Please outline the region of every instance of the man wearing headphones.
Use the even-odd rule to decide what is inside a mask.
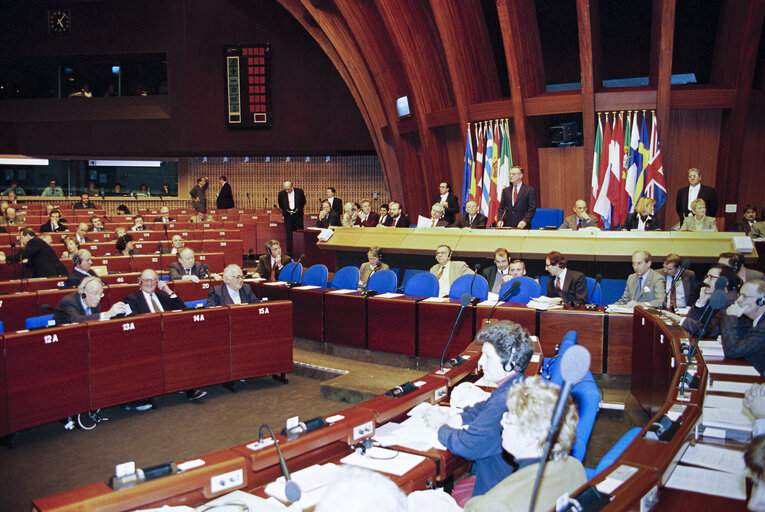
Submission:
[[[763,273],[757,270],[745,267],[745,258],[742,252],[735,251],[722,253],[719,256],[718,263],[727,265],[733,269],[741,280],[743,283],[753,279],[765,280],[765,276]]]
[[[101,312],[99,306],[100,301],[103,296],[103,284],[98,277],[88,276],[81,281],[77,290],[63,297],[57,306],[57,310],[54,314],[54,319],[57,325],[91,320],[108,319],[127,313],[125,303],[117,301],[107,312]]]
[[[750,362],[761,375],[765,375],[765,321],[763,317],[765,313],[765,282],[757,279],[748,281],[742,285],[738,300],[726,309],[726,313],[721,322],[722,345],[726,357],[733,358],[743,358]]]
[[[451,261],[452,251],[450,247],[446,245],[441,245],[437,247],[435,256],[438,263],[430,268],[430,273],[434,274],[439,280],[439,296],[442,297],[448,296],[451,285],[458,278],[463,275],[472,273],[472,271],[464,261]]]
[[[564,256],[558,251],[552,251],[546,255],[546,262],[545,267],[550,275],[547,284],[547,297],[561,297],[564,303],[574,303],[578,305],[582,305],[586,303],[588,299],[587,294],[587,285],[585,275],[579,272],[567,269],[566,260]]]
[[[196,283],[203,279],[210,277],[217,281],[221,281],[221,276],[217,274],[213,274],[205,271],[200,263],[195,261],[195,254],[192,248],[184,247],[177,254],[178,261],[172,263],[169,268],[169,280],[190,280]]]
[[[262,278],[274,281],[279,278],[279,274],[284,266],[293,261],[291,257],[283,254],[279,240],[272,239],[265,244],[266,254],[259,257],[258,264],[256,271]]]
[[[73,288],[78,287],[81,282],[86,278],[90,276],[97,277],[95,273],[91,270],[92,262],[92,255],[87,249],[79,249],[72,257],[73,264],[74,266],[67,279],[64,286],[66,288]]]
[[[632,265],[635,272],[628,277],[625,289],[623,296],[614,304],[622,306],[633,307],[639,304],[647,304],[656,308],[661,307],[664,303],[666,296],[665,282],[662,276],[651,268],[651,255],[646,251],[636,251],[632,256]]]
[[[533,353],[533,346],[528,331],[512,321],[498,321],[485,326],[476,336],[476,342],[482,346],[482,354],[477,364],[482,370],[484,379],[496,383],[498,387],[487,400],[465,408],[461,414],[447,418],[428,418],[430,425],[442,423],[438,430],[438,440],[453,453],[466,459],[474,461],[472,476],[464,479],[455,486],[452,496],[462,507],[469,497],[482,495],[514,471],[514,466],[503,458],[501,417],[507,409],[506,402],[508,392],[514,383],[523,378],[523,373],[530,361]]]

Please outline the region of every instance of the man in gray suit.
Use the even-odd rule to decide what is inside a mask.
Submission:
[[[622,306],[633,307],[637,305],[648,305],[659,308],[663,305],[666,295],[665,281],[661,274],[651,269],[651,255],[646,251],[636,251],[632,256],[632,265],[635,272],[628,277],[626,287],[623,296],[614,304]]]
[[[241,268],[235,264],[230,264],[224,269],[223,276],[223,284],[214,287],[210,290],[205,307],[239,304],[246,304],[260,301],[254,293],[249,285],[243,282],[244,277]]]
[[[107,312],[101,312],[99,304],[103,295],[103,284],[98,277],[90,276],[82,280],[76,291],[64,296],[58,304],[54,315],[54,319],[57,325],[92,320],[109,319],[126,312],[125,304],[117,301]]]
[[[465,262],[461,261],[451,261],[452,251],[448,245],[441,245],[437,247],[436,256],[437,264],[431,267],[430,272],[438,278],[439,282],[439,296],[442,297],[448,296],[451,285],[458,277],[472,272]]]
[[[575,203],[573,210],[574,214],[565,218],[559,229],[569,229],[576,230],[587,227],[599,227],[597,218],[588,214],[588,207],[586,202],[579,198]]]

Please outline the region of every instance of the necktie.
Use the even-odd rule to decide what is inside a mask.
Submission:
[[[436,221],[437,220],[433,219],[431,225],[431,227],[435,227],[436,223]]]
[[[580,218],[577,223],[577,227],[580,228],[582,227],[583,223],[582,219]]]
[[[675,284],[671,285],[670,294],[670,309],[675,310],[677,306],[676,288]]]
[[[560,291],[561,289],[561,280],[560,276],[557,276],[555,286],[557,291]]]
[[[471,217],[469,220],[469,224],[472,228],[472,225],[474,221],[475,217]]]
[[[191,275],[191,269],[186,269],[186,273],[187,275]]]
[[[86,313],[87,315],[91,315],[92,313],[92,309],[90,307],[86,307]]]
[[[437,278],[440,280],[443,275],[445,267],[446,266],[441,266],[437,274]]]
[[[152,294],[151,297],[152,306],[154,310],[155,314],[157,312],[162,312],[163,310],[158,300],[154,294]]]
[[[516,185],[513,190],[513,204],[514,206],[517,201],[518,189],[518,186]]]
[[[638,288],[635,299],[637,300],[638,298],[642,296],[643,290],[643,284],[644,276],[639,276],[638,279]]]
[[[275,261],[272,265],[271,269],[270,278],[271,281],[275,281],[276,279],[276,266]]]

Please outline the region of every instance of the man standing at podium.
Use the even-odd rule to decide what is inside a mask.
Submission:
[[[743,358],[750,362],[761,375],[765,375],[765,282],[757,279],[745,282],[742,287],[737,301],[728,308],[721,322],[721,333],[723,350],[727,358]]]
[[[535,214],[536,208],[536,196],[535,189],[528,185],[522,183],[524,172],[522,168],[518,166],[514,166],[509,170],[510,185],[503,189],[500,205],[498,211],[498,218],[497,227],[501,228],[504,226],[522,229],[530,229],[531,225],[531,221]]]
[[[449,295],[450,288],[453,282],[460,276],[473,273],[464,261],[451,261],[452,251],[448,245],[441,245],[437,247],[436,256],[437,264],[430,268],[430,272],[438,278],[439,282],[439,296],[444,297]]]
[[[306,197],[302,189],[294,187],[291,181],[284,181],[283,188],[278,194],[278,207],[281,209],[284,221],[286,236],[287,253],[292,254],[293,242],[292,235],[295,230],[303,229],[303,221],[304,209],[306,202]]]

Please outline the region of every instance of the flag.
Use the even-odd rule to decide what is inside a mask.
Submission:
[[[489,199],[489,209],[487,215],[488,225],[496,221],[499,204],[498,179],[500,160],[500,153],[503,135],[498,122],[496,122],[493,127],[494,151],[492,161],[491,183]]]
[[[620,186],[620,190],[618,206],[618,215],[620,225],[626,218],[626,216],[629,212],[630,204],[629,206],[630,197],[627,192],[625,184],[627,179],[630,158],[631,126],[630,119],[632,112],[628,111],[625,117],[623,140],[622,160]]]
[[[610,173],[609,168],[611,160],[610,154],[611,146],[611,125],[608,120],[608,113],[605,114],[604,132],[602,136],[602,145],[598,177],[599,183],[597,199],[593,207],[593,212],[599,216],[605,229],[610,229],[611,213],[611,204],[608,199],[607,192],[609,187],[610,177]]]
[[[623,112],[620,112],[617,118],[615,117],[615,125],[612,134],[612,139],[609,151],[609,170],[611,174],[607,192],[608,199],[612,206],[612,214],[611,221],[612,225],[618,225],[622,223],[626,214],[621,207],[621,201],[623,186],[621,182],[622,178],[622,173],[624,150],[624,143]]]
[[[636,201],[645,196],[646,194],[646,170],[649,160],[649,156],[648,139],[645,118],[645,113],[643,116],[639,144],[640,164],[637,168],[637,177],[635,191],[635,195]]]
[[[632,132],[630,136],[629,163],[625,185],[625,190],[628,196],[628,211],[633,212],[638,198],[635,193],[638,173],[642,165],[640,161],[641,157],[639,151],[639,140],[640,136],[638,131],[637,122],[637,111],[634,111],[631,123],[631,128]]]
[[[505,119],[502,126],[503,132],[500,167],[497,183],[498,199],[501,203],[501,198],[503,190],[510,185],[509,172],[510,168],[513,166],[510,143],[509,130],[509,125],[507,119]]]
[[[494,145],[491,125],[485,126],[486,138],[486,144],[484,165],[482,194],[481,199],[480,210],[483,215],[488,215],[489,207],[491,180],[491,169],[494,151]]]
[[[656,214],[666,201],[667,195],[662,162],[660,151],[657,121],[655,110],[653,113],[651,138],[650,141],[650,153],[649,162],[647,167],[648,197],[652,198],[656,201],[655,210]]]
[[[471,136],[470,127],[470,123],[468,123],[466,133],[466,146],[464,160],[463,182],[462,193],[462,202],[463,214],[464,212],[464,206],[466,202],[475,196],[475,190],[476,184],[474,178],[473,169],[475,165],[473,158]]]
[[[473,179],[476,184],[475,191],[475,195],[470,197],[478,203],[479,210],[480,212],[480,208],[482,189],[483,158],[483,150],[484,146],[483,133],[480,124],[475,124],[476,146],[476,155],[474,167],[474,175]]]
[[[597,200],[600,181],[599,178],[600,162],[601,158],[603,134],[602,133],[602,126],[601,115],[599,112],[598,117],[598,124],[594,146],[594,150],[592,170],[590,205],[594,206]]]

